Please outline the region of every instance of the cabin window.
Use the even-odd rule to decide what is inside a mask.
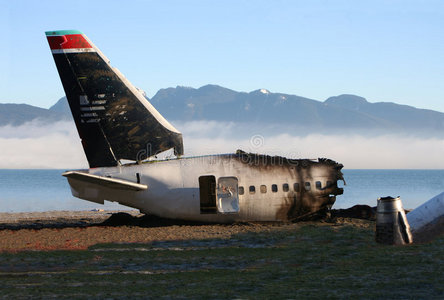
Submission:
[[[286,183],[284,183],[283,186],[283,190],[284,192],[288,192],[289,190],[289,185]]]
[[[249,193],[251,194],[255,194],[255,186],[250,186],[249,189]]]
[[[312,190],[311,189],[311,185],[310,182],[305,182],[304,187],[305,185],[305,190],[308,191]]]
[[[321,182],[320,181],[316,181],[316,188],[317,190],[321,190],[322,188]]]
[[[239,212],[238,187],[238,179],[235,177],[218,177],[217,192],[217,209],[219,213],[235,213]]]
[[[267,188],[266,185],[261,185],[260,188],[260,192],[262,193],[266,193],[267,192]]]
[[[244,193],[244,187],[242,186],[240,186],[238,190],[239,194],[239,195],[243,195]]]
[[[294,183],[293,188],[295,192],[300,192],[300,187],[299,183]]]
[[[272,187],[272,192],[277,192],[278,190],[278,188],[276,184],[273,184]]]

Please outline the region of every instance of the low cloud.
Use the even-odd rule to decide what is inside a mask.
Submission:
[[[263,145],[253,144],[253,140],[229,140],[218,138],[213,139],[207,138],[187,140],[187,154],[196,155],[222,153],[231,153],[237,149],[241,149],[247,152],[264,153],[271,155],[279,155],[294,158],[310,158],[315,159],[321,157],[333,159],[343,164],[348,169],[444,169],[444,139],[421,139],[388,135],[368,138],[363,136],[344,136],[338,135],[328,136],[315,134],[302,137],[286,135],[263,137]]]
[[[238,149],[250,152],[278,155],[294,158],[310,158],[327,157],[344,164],[347,169],[444,169],[444,139],[438,138],[424,138],[396,135],[380,135],[376,136],[348,135],[337,134],[333,135],[311,134],[304,136],[285,134],[246,134],[248,129],[250,133],[252,129],[233,123],[197,121],[175,124],[177,128],[182,131],[184,138],[185,152],[187,156],[224,153],[232,153]],[[87,162],[77,132],[73,123],[68,121],[46,124],[36,121],[15,127],[11,126],[0,127],[0,168],[49,168],[68,169],[87,168]]]
[[[87,162],[75,127],[72,122],[64,121],[58,122],[51,124],[44,124],[38,121],[33,121],[20,126],[6,126],[0,127],[0,168],[18,169],[23,168],[27,169],[36,168],[72,169],[83,168],[87,167]]]
[[[218,127],[212,122],[207,125],[200,121],[199,128],[219,128],[220,135],[214,130],[210,130],[212,136],[204,135],[200,137],[195,131],[191,131],[189,135],[187,131],[189,127],[185,126],[183,132],[186,155],[198,155],[222,153],[232,153],[237,149],[241,149],[247,152],[264,153],[271,155],[279,155],[294,158],[310,158],[315,159],[321,157],[331,158],[343,164],[347,169],[444,169],[444,138],[438,138],[410,136],[398,134],[373,135],[367,136],[356,134],[349,134],[345,135],[339,134],[310,134],[303,136],[284,134],[251,134],[247,137],[241,138],[235,138],[242,135],[245,131],[242,127],[235,124],[222,124]]]

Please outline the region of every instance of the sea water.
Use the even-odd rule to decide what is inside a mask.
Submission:
[[[404,207],[413,209],[434,196],[444,191],[444,170],[347,170],[343,170],[346,185],[340,184],[344,189],[344,194],[338,196],[333,208],[347,208],[357,204],[364,204],[372,206],[376,206],[377,197],[390,196],[401,196]],[[61,175],[65,170],[11,170],[0,170],[0,212],[25,212],[59,210],[76,210],[107,209],[114,210],[131,208],[105,201],[105,205],[98,204],[73,197],[66,179]]]
[[[364,204],[372,206],[376,206],[378,197],[390,196],[395,197],[400,196],[405,209],[413,209],[440,193],[444,192],[444,170],[386,170],[343,170],[346,185],[340,184],[344,189],[344,194],[337,197],[334,208],[347,208],[357,204]]]
[[[58,210],[79,210],[106,209],[112,210],[127,209],[131,209],[112,202],[107,202],[103,205],[79,199],[72,196],[70,188],[66,178],[62,176],[63,170],[44,169],[40,170],[33,169],[31,170],[24,170],[0,169],[0,212],[28,212]]]

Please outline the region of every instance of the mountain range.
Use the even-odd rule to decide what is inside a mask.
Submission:
[[[347,94],[331,97],[323,101],[319,101],[299,96],[280,93],[274,93],[261,89],[250,92],[239,92],[215,85],[206,85],[197,89],[181,86],[159,90],[150,101],[157,110],[167,119],[173,122],[210,121],[242,123],[261,128],[269,127],[284,128],[288,131],[297,130],[305,130],[310,132],[353,131],[365,131],[419,133],[424,132],[428,134],[444,132],[444,113],[390,102],[384,102],[370,103],[363,97]],[[9,125],[16,126],[35,119],[45,122],[52,122],[60,120],[69,120],[71,116],[65,96],[48,109],[41,108],[25,104],[0,104],[0,126]]]
[[[45,123],[49,123],[62,120],[68,120],[72,118],[70,114],[66,99],[67,98],[63,97],[54,106],[60,107],[65,106],[64,102],[66,102],[66,108],[69,111],[62,111],[55,109],[46,109],[26,104],[12,104],[8,103],[4,104],[0,103],[0,126],[10,125],[13,126],[18,126],[30,121],[35,120],[39,120]]]

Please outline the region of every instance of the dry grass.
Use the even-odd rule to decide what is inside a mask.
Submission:
[[[56,251],[20,251],[16,253],[4,252],[0,255],[0,278],[2,282],[2,297],[77,298],[214,298],[218,299],[233,298],[261,299],[280,298],[444,298],[444,285],[442,278],[444,268],[443,237],[429,244],[400,247],[382,246],[374,243],[373,222],[343,220],[337,224],[316,223],[271,225],[267,224],[243,224],[231,226],[210,225],[192,226],[170,226],[155,228],[136,228],[132,227],[100,228],[94,233],[102,235],[105,243],[93,246],[86,250]],[[133,236],[120,236],[121,243],[107,244],[110,236],[128,235],[130,231],[134,231]],[[77,231],[92,233],[88,228]],[[59,230],[66,236],[70,231]]]

